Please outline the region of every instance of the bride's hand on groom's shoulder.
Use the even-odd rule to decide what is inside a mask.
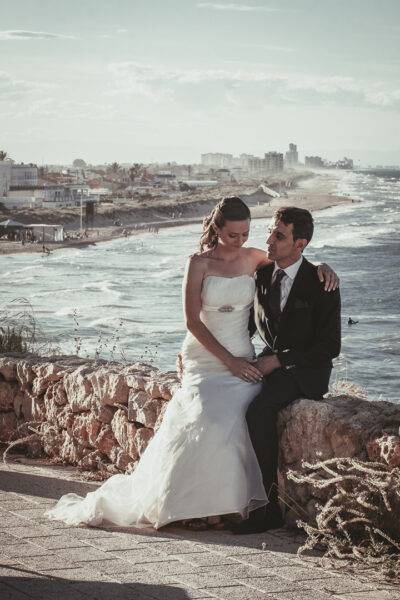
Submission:
[[[227,365],[232,374],[246,382],[251,382],[256,383],[262,380],[263,376],[261,372],[254,363],[250,363],[247,359],[238,357],[231,357]]]
[[[324,290],[329,292],[336,290],[339,286],[340,280],[336,273],[329,265],[325,263],[321,263],[318,267],[317,271],[320,282],[324,284]]]

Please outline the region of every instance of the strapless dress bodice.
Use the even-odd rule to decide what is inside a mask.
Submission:
[[[202,308],[199,317],[219,343],[235,356],[254,358],[254,348],[249,336],[248,326],[250,310],[253,304],[255,291],[255,282],[253,277],[245,274],[234,277],[208,276],[204,279],[202,291]],[[204,369],[217,370],[226,370],[225,366],[200,343],[189,331],[182,346],[182,352],[185,369],[204,372]]]

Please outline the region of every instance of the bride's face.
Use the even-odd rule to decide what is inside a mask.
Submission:
[[[224,226],[221,228],[216,228],[218,236],[218,244],[230,248],[239,248],[247,241],[249,234],[250,220],[246,219],[241,221],[226,221]]]

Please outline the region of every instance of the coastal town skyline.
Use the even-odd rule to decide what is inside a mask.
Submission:
[[[161,162],[196,163],[203,152],[262,155],[270,150],[284,151],[291,140],[299,140],[305,155],[318,154],[331,161],[347,155],[362,164],[400,164],[399,126],[400,90],[398,86],[400,72],[398,23],[400,5],[393,0],[384,0],[379,6],[372,2],[320,3],[310,0],[212,2],[173,0],[167,3],[122,0],[115,2],[85,0],[76,11],[67,0],[56,3],[23,0],[0,8],[0,101],[3,107],[0,116],[1,145],[13,157],[24,162],[67,164],[79,156],[95,164],[113,162]]]

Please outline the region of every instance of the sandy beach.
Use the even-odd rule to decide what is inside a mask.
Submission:
[[[239,195],[250,207],[252,219],[271,217],[277,207],[293,205],[313,211],[319,210],[340,204],[355,201],[348,196],[340,196],[335,193],[341,174],[329,171],[299,181],[295,188],[285,190],[281,196],[271,199],[256,186],[222,186],[216,190],[196,194],[191,198],[181,198],[164,199],[149,205],[134,206],[125,204],[113,206],[111,211],[106,212],[102,206],[97,212],[94,226],[80,231],[76,211],[55,209],[51,215],[40,215],[41,222],[63,223],[66,218],[65,228],[66,238],[62,243],[44,242],[48,253],[57,249],[72,247],[83,247],[127,236],[158,232],[165,227],[173,227],[200,222],[211,211],[218,199],[226,196]],[[21,242],[11,242],[7,240],[0,240],[0,254],[31,253],[43,253],[43,246],[41,242],[22,245]],[[20,211],[13,211],[12,218],[23,222],[33,222],[35,215],[31,214],[26,221],[26,214],[19,215]],[[109,225],[117,219],[121,222],[121,226]]]

